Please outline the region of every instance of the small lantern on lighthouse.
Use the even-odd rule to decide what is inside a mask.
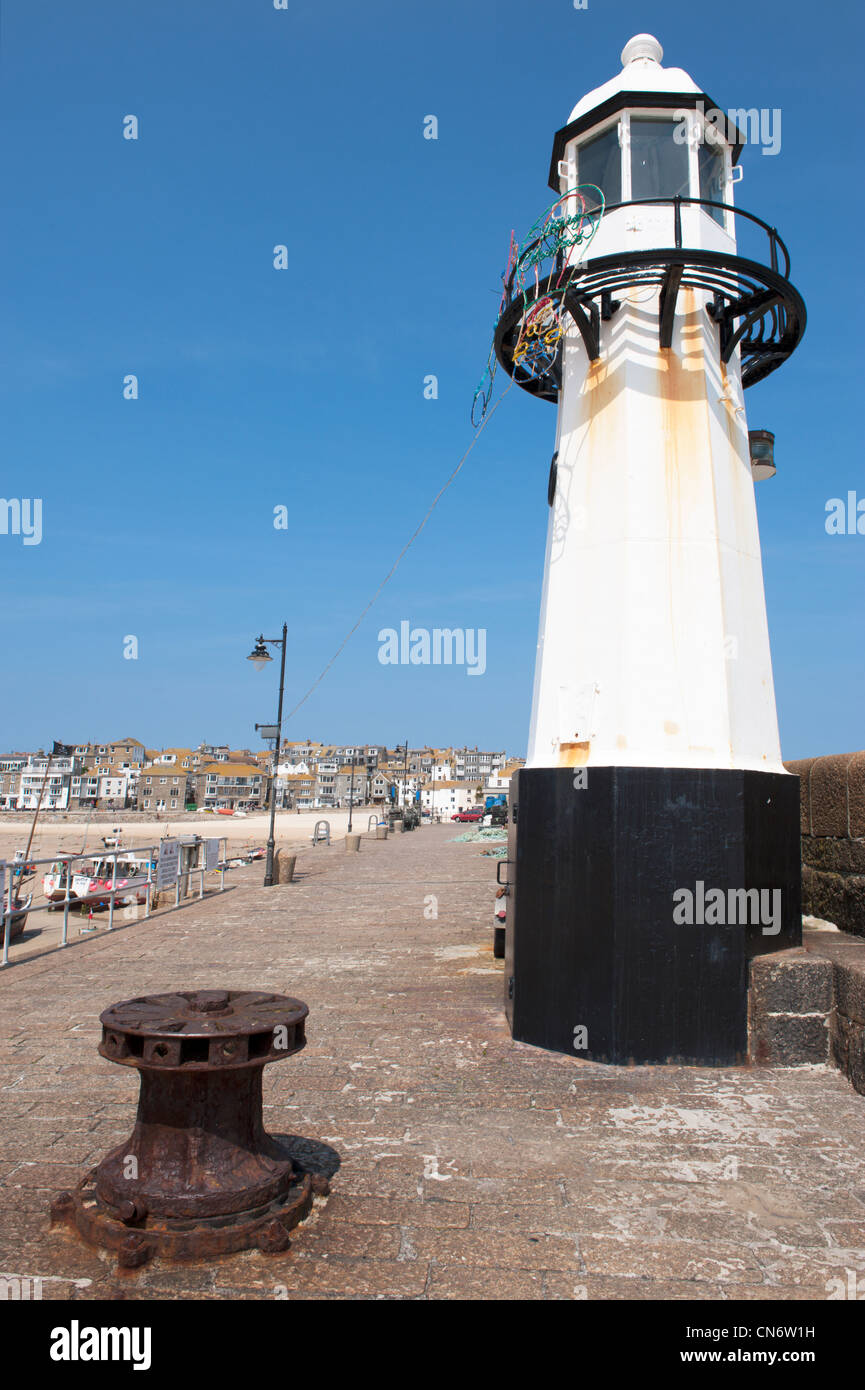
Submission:
[[[753,480],[774,471],[771,433],[748,430],[743,393],[790,357],[805,329],[805,305],[790,279],[790,254],[775,228],[732,201],[743,135],[683,69],[663,67],[659,41],[641,33],[624,46],[621,73],[581,99],[554,140],[549,180],[557,201],[510,257],[494,342],[495,359],[525,391],[558,405],[555,450],[546,490],[550,511],[527,765],[511,781],[506,1007],[515,1038],[572,1053],[578,1036],[582,1055],[603,1061],[732,1063],[745,1058],[748,960],[801,942],[798,785],[781,762]]]
[[[749,431],[749,445],[752,474],[756,482],[775,475],[776,471],[774,460],[774,448],[775,436],[771,431],[760,429]]]

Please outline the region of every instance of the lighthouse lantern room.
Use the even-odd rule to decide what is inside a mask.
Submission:
[[[497,360],[522,388],[557,405],[556,437],[547,490],[549,519],[527,764],[512,781],[508,852],[507,1011],[515,1038],[602,1061],[734,1063],[747,1055],[748,962],[751,956],[797,944],[801,940],[798,786],[781,761],[753,481],[774,473],[772,434],[748,428],[743,391],[783,363],[805,331],[805,307],[790,280],[790,256],[776,229],[733,203],[743,136],[683,70],[661,67],[662,47],[651,35],[638,35],[624,47],[620,74],[580,100],[554,141],[549,179],[557,200],[535,236],[513,249],[493,345]]]

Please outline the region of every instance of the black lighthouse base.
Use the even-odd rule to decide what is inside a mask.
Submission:
[[[747,1061],[747,994],[750,957],[801,945],[801,887],[798,779],[792,775],[719,769],[594,767],[520,769],[511,780],[505,985],[507,1016],[515,1039],[600,1062],[732,1065]]]

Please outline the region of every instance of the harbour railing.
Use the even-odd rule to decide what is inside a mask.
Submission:
[[[206,873],[219,872],[219,893],[224,891],[224,876],[227,865],[227,835],[208,839],[170,839],[144,846],[120,846],[76,853],[61,850],[47,857],[7,860],[0,860],[0,923],[2,927],[2,955],[0,969],[8,964],[14,917],[44,911],[63,911],[60,946],[68,945],[70,908],[108,903],[107,931],[114,930],[116,904],[119,899],[125,914],[135,908],[130,920],[139,920],[139,908],[143,906],[144,920],[152,916],[154,893],[174,892],[174,907],[179,907],[182,896],[188,896],[190,881],[198,874],[198,899],[205,897],[204,877]],[[111,860],[111,883],[83,893],[72,892],[73,878],[87,875],[86,865]],[[42,892],[37,873],[40,866],[58,865],[63,895],[35,903],[36,892]],[[118,875],[118,859],[141,861],[135,872]],[[190,850],[197,850],[198,863],[190,863]],[[27,893],[27,883],[34,882],[32,894]],[[86,926],[80,933],[94,929]]]

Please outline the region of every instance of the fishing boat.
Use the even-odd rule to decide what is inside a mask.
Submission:
[[[116,857],[116,871],[114,858],[96,855],[85,861],[82,870],[72,876],[71,896],[80,899],[88,899],[96,906],[107,906],[110,901],[109,893],[113,887],[116,891],[115,900],[122,898],[128,902],[132,899],[141,904],[146,902],[146,887],[149,878],[152,883],[155,865],[153,861],[132,855]]]
[[[66,901],[68,887],[68,899],[90,900],[94,906],[107,905],[111,888],[116,888],[116,899],[122,898],[128,900],[133,897],[139,903],[145,903],[148,878],[153,881],[155,865],[153,860],[131,854],[117,856],[115,877],[114,856],[101,856],[97,854],[88,858],[74,857],[63,857],[54,862],[43,879],[43,892],[50,903]],[[76,871],[72,863],[80,865]]]
[[[13,903],[13,913],[11,918],[10,943],[23,934],[27,921],[28,911],[31,905],[33,896],[31,892],[26,898],[15,897]]]
[[[71,857],[61,856],[51,864],[48,871],[43,877],[42,882],[43,894],[50,904],[65,900],[67,883],[69,876],[71,861]]]

